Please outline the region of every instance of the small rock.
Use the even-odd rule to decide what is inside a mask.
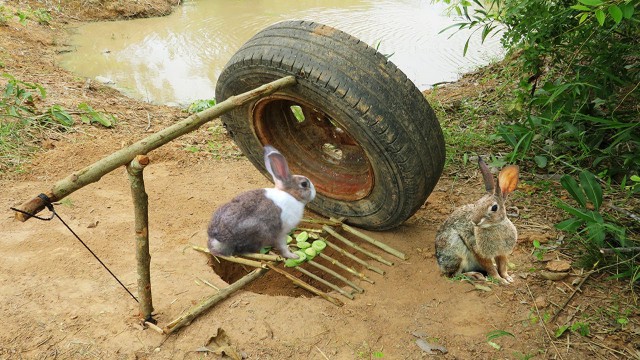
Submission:
[[[540,296],[536,298],[534,302],[535,306],[540,309],[546,308],[549,304],[546,298],[547,297]]]
[[[95,79],[96,81],[101,83],[105,85],[112,85],[116,83],[112,80],[108,78],[101,76],[96,76]]]
[[[89,228],[96,228],[98,226],[99,222],[100,221],[96,221],[91,223],[86,227]]]
[[[554,281],[558,281],[563,279],[567,277],[569,273],[565,272],[557,272],[545,271],[541,271],[540,270],[539,275],[545,279]]]
[[[563,260],[551,260],[553,261],[549,261],[546,265],[546,269],[551,271],[558,272],[565,272],[570,270],[571,269],[571,265],[572,264],[567,261]]]

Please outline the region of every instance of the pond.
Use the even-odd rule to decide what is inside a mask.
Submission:
[[[162,104],[186,105],[196,100],[213,98],[216,80],[226,63],[242,44],[259,31],[276,22],[287,20],[310,20],[335,27],[360,39],[386,54],[422,91],[436,83],[455,80],[464,72],[485,64],[502,56],[502,50],[497,37],[487,39],[482,45],[478,34],[472,35],[467,55],[463,57],[463,46],[472,32],[438,32],[457,21],[446,14],[446,7],[442,4],[434,4],[429,0],[380,1],[376,0],[263,0],[187,0],[167,17],[120,21],[87,23],[73,30],[72,40],[74,51],[61,55],[59,60],[62,66],[78,75],[109,83],[130,96],[145,101]]]

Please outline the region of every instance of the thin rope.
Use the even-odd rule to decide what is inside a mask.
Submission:
[[[49,221],[55,217],[57,217],[65,226],[76,238],[94,257],[129,294],[135,301],[139,303],[139,301],[129,290],[117,277],[100,259],[85,243],[69,226],[56,212],[48,197],[44,193],[37,196],[43,200],[47,209],[51,211],[52,215],[48,218],[40,217],[12,207],[11,210],[15,211],[40,220]]]

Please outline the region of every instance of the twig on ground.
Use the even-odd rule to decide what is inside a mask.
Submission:
[[[604,248],[600,249],[600,253],[605,254],[627,253],[631,253],[640,252],[640,247],[626,247],[624,248]]]
[[[561,360],[563,359],[558,348],[557,347],[546,326],[545,321],[541,321],[538,323],[542,324],[545,333],[549,339],[549,340],[556,352],[556,353]],[[539,309],[535,302],[535,299],[528,284],[529,283],[525,283],[528,291],[529,296],[530,296],[534,306],[539,319],[543,319],[543,318],[540,313]]]
[[[584,282],[588,279],[590,275],[594,273],[594,271],[592,271],[587,273],[576,287],[573,292],[562,305],[558,309],[554,315],[550,320],[550,322],[554,322],[558,316],[572,299],[578,291],[581,291],[581,287]]]

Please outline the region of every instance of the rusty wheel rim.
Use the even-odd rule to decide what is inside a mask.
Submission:
[[[364,150],[336,119],[318,108],[300,99],[288,95],[277,94],[259,100],[252,109],[253,128],[261,144],[269,144],[277,148],[286,158],[292,173],[305,175],[312,181],[318,193],[334,199],[349,201],[356,201],[364,198],[371,193],[374,185],[373,168]]]

